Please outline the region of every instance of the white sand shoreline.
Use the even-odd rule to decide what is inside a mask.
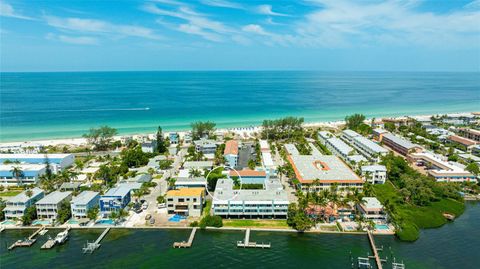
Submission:
[[[76,137],[72,138],[54,138],[50,139],[18,141],[0,142],[0,148],[15,147],[42,146],[51,146],[66,145],[79,146],[87,144],[87,139],[80,137]],[[345,124],[345,120],[338,120],[334,121],[314,122],[307,122],[303,124],[306,128],[319,127],[327,127],[336,128]],[[470,114],[475,112],[457,112],[453,113],[444,113],[416,115],[393,116],[391,117],[388,116],[376,117],[377,121],[383,118],[396,119],[400,119],[408,117],[415,117],[419,118],[424,117],[430,117],[434,115],[445,115],[443,114],[453,115]],[[261,125],[252,125],[248,127],[244,127],[218,128],[217,131],[221,132],[236,131],[257,132],[261,131]],[[124,134],[115,136],[114,139],[118,141],[121,137],[130,136],[134,137],[145,136],[153,137],[156,133],[136,133],[134,134]],[[178,132],[181,138],[182,136],[189,131],[181,130],[183,131],[164,131],[164,134],[172,132]],[[371,118],[365,120],[370,121],[373,119]]]

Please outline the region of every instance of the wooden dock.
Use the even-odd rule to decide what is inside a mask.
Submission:
[[[187,242],[184,241],[180,242],[174,242],[173,245],[174,248],[190,248],[192,246],[193,242],[197,229],[197,227],[194,227],[191,232],[191,233]]]
[[[369,240],[374,256],[377,268],[378,269],[382,269],[382,261],[379,256],[378,251],[375,244],[371,231],[368,231],[367,233]]]
[[[107,227],[97,239],[95,242],[87,242],[86,246],[83,249],[83,253],[92,253],[101,246],[100,242],[106,235],[109,231],[110,231],[111,227]]]
[[[237,247],[248,248],[270,248],[271,246],[271,244],[270,243],[266,244],[261,243],[261,244],[254,242],[250,242],[250,230],[248,227],[246,230],[244,241],[237,241]]]
[[[12,250],[17,247],[29,247],[35,243],[36,241],[36,240],[35,236],[40,232],[46,228],[43,226],[40,228],[27,238],[28,239],[22,240],[18,240],[11,245],[8,249],[8,250]]]

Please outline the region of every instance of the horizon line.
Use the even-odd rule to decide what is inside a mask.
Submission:
[[[440,70],[409,70],[411,71],[403,70],[333,70],[311,69],[226,69],[222,70],[218,69],[184,69],[186,70],[178,69],[167,70],[161,69],[153,69],[149,70],[67,70],[63,71],[59,70],[39,71],[35,70],[23,71],[4,71],[0,70],[0,74],[7,73],[115,73],[113,72],[123,73],[132,72],[130,73],[139,72],[219,72],[217,73],[226,72],[323,72],[327,73],[342,72],[365,73],[363,72],[388,73],[479,73],[480,75],[480,70],[477,71],[473,70],[469,71]]]

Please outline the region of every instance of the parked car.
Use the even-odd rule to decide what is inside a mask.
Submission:
[[[164,203],[160,203],[157,205],[158,209],[166,208],[166,204]]]
[[[145,210],[148,208],[148,203],[146,202],[142,205],[142,209]]]
[[[155,224],[155,219],[153,218],[152,217],[149,221],[149,222],[151,225]]]
[[[145,220],[150,220],[152,218],[151,214],[147,214],[145,217]]]

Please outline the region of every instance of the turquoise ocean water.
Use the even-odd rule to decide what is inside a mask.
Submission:
[[[268,71],[260,72],[85,72],[63,73],[0,73],[0,141],[20,141],[34,139],[77,137],[86,132],[89,128],[105,124],[115,127],[122,134],[148,132],[155,132],[156,126],[161,125],[164,130],[179,130],[188,129],[191,122],[198,120],[213,120],[220,127],[247,126],[260,123],[264,119],[271,119],[288,115],[305,117],[309,122],[343,119],[346,115],[359,112],[371,117],[471,111],[480,110],[480,73],[325,72]]]

